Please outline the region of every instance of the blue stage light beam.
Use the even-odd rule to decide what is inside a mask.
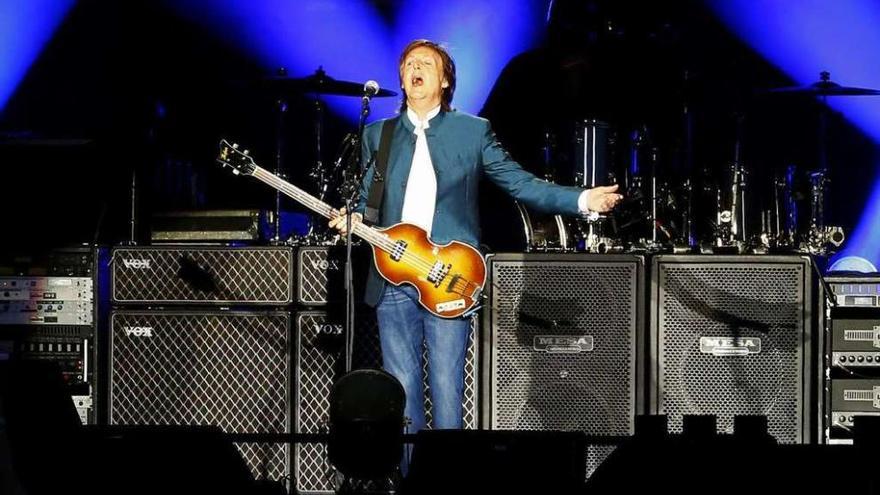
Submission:
[[[880,3],[875,0],[838,0],[831,2],[824,0],[709,0],[709,4],[715,12],[742,40],[800,84],[808,84],[817,80],[821,70],[829,70],[834,81],[845,86],[880,87],[880,25]],[[874,189],[863,209],[862,215],[854,231],[849,236],[844,249],[838,256],[861,256],[876,264],[880,264],[880,191],[879,164],[868,164],[862,179],[875,181]],[[831,107],[880,144],[880,97],[842,97],[828,99]]]
[[[299,77],[310,75],[320,66],[334,78],[359,82],[374,79],[383,87],[400,93],[397,69],[398,52],[412,39],[427,38],[447,43],[455,57],[460,77],[453,106],[469,112],[479,111],[501,69],[512,56],[533,46],[542,26],[547,0],[454,0],[441,2],[418,0],[404,1],[391,26],[383,20],[376,9],[365,0],[306,0],[297,2],[285,0],[165,0],[166,4],[188,18],[217,32],[229,43],[254,56],[270,75],[278,66],[288,67],[290,76]],[[359,109],[359,99],[327,98],[330,108],[352,121],[356,121]],[[372,104],[372,119],[393,115],[399,105],[399,98],[375,98]]]
[[[75,0],[0,0],[0,111],[2,111],[31,66],[75,2]]]
[[[457,87],[453,102],[454,107],[470,113],[479,112],[506,63],[514,56],[535,46],[542,33],[547,5],[547,1],[523,0],[448,0],[441,2],[434,0],[410,0],[405,2],[398,16],[398,26],[395,36],[395,45],[401,48],[414,39],[425,38],[442,43],[448,48],[456,63],[457,69]]]
[[[207,26],[231,45],[254,57],[265,70],[265,75],[272,76],[279,67],[287,68],[289,77],[303,77],[312,74],[321,66],[329,76],[342,80],[362,82],[372,79],[377,81],[381,87],[397,88],[397,77],[394,68],[395,52],[390,43],[389,28],[370,4],[362,0],[166,0],[166,4],[194,22]],[[360,99],[348,97],[327,97],[326,101],[332,110],[353,121],[358,118],[360,107]],[[376,98],[373,107],[380,107],[384,101],[393,108],[392,98]]]

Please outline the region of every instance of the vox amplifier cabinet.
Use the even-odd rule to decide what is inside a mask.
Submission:
[[[302,311],[296,314],[296,354],[295,375],[297,387],[295,411],[295,427],[297,433],[319,433],[327,431],[329,411],[329,393],[334,381],[344,374],[344,362],[343,319],[332,315],[340,314],[323,311]],[[335,475],[333,467],[328,463],[325,445],[320,444],[301,444],[294,447],[294,463],[295,488],[299,494],[333,494]],[[352,364],[354,369],[382,367],[382,358],[377,325],[372,309],[362,307],[357,313]],[[476,429],[478,425],[478,379],[476,358],[479,354],[478,319],[475,315],[471,321],[472,332],[465,360],[464,395],[462,404],[464,429]],[[426,418],[431,426],[431,404],[429,383],[424,379]],[[427,378],[427,353],[423,352],[423,374]]]
[[[291,344],[289,313],[273,311],[145,311],[114,311],[110,316],[109,383],[108,411],[110,425],[190,425],[217,426],[229,433],[284,433],[289,431],[291,378],[290,355]],[[289,450],[287,444],[239,443],[238,448],[257,479],[286,480],[289,473]]]
[[[304,306],[324,306],[335,303],[344,302],[345,293],[344,284],[344,271],[346,255],[345,246],[302,246],[297,251],[297,279],[296,302]],[[368,245],[364,244],[352,248],[354,286],[356,290],[355,299],[358,301],[362,300],[362,293],[367,272],[373,262]]]
[[[111,257],[111,286],[112,302],[117,305],[133,304],[206,305],[230,304],[241,305],[288,305],[293,299],[293,262],[292,249],[287,247],[252,247],[150,246],[146,247],[120,247],[113,250]]]

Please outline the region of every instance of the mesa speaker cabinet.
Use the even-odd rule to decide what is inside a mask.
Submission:
[[[283,247],[144,246],[140,247],[120,247],[113,249],[111,259],[111,280],[112,302],[116,305],[219,305],[226,304],[283,306],[293,301],[293,257],[291,248]]]
[[[297,433],[317,433],[326,432],[329,413],[329,392],[335,380],[344,374],[344,317],[340,311],[337,317],[333,317],[326,311],[303,311],[296,314],[296,378],[297,388],[295,412],[295,427]],[[334,494],[334,470],[327,460],[325,447],[321,444],[298,444],[294,451],[294,466],[297,494]],[[381,368],[382,358],[377,325],[372,308],[359,308],[356,320],[356,330],[352,360],[353,368]],[[479,384],[476,359],[479,354],[478,319],[475,315],[471,321],[472,332],[465,362],[465,387],[463,401],[463,424],[466,429],[475,429],[478,425],[478,392]],[[431,403],[428,383],[425,379],[425,405],[429,427],[431,423]],[[427,355],[423,354],[424,372],[427,377]]]
[[[633,434],[635,416],[643,409],[640,357],[644,295],[644,262],[641,257],[625,255],[555,254],[497,254],[489,257],[488,300],[484,309],[483,348],[483,426],[490,429],[583,431],[589,435],[608,436]],[[610,451],[611,447],[591,447],[587,453],[587,470],[590,474]]]
[[[280,312],[136,311],[114,311],[110,317],[108,422],[113,425],[196,425],[217,426],[230,433],[289,433],[291,376],[289,313]],[[284,480],[289,476],[289,457],[287,445],[238,443],[238,447],[257,479]]]
[[[809,258],[797,256],[760,256],[665,255],[654,258],[652,267],[651,360],[652,387],[650,391],[652,413],[668,415],[669,432],[681,432],[683,415],[715,415],[719,432],[732,433],[734,415],[767,415],[769,432],[781,443],[801,443],[809,441],[814,407],[812,402],[813,376],[813,278]]]

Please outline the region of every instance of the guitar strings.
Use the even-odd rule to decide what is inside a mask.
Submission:
[[[339,213],[339,211],[320,201],[316,202],[308,195],[291,184],[260,168],[256,167],[253,173],[255,177],[284,192],[295,199],[309,206],[318,213],[326,217]],[[368,227],[361,233],[362,237],[373,237],[373,243],[390,254],[397,247],[397,243],[393,242],[386,236]],[[421,270],[430,271],[436,265],[430,261],[420,257],[416,254],[404,251],[401,256],[400,261]],[[465,292],[471,285],[478,285],[461,277],[451,285],[451,291],[470,298]]]

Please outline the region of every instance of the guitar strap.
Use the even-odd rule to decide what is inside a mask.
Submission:
[[[397,117],[386,120],[383,124],[379,147],[374,168],[374,172],[369,189],[367,203],[364,212],[364,222],[368,224],[378,224],[380,218],[379,214],[385,189],[384,184],[385,175],[387,170],[393,131],[399,117]]]

